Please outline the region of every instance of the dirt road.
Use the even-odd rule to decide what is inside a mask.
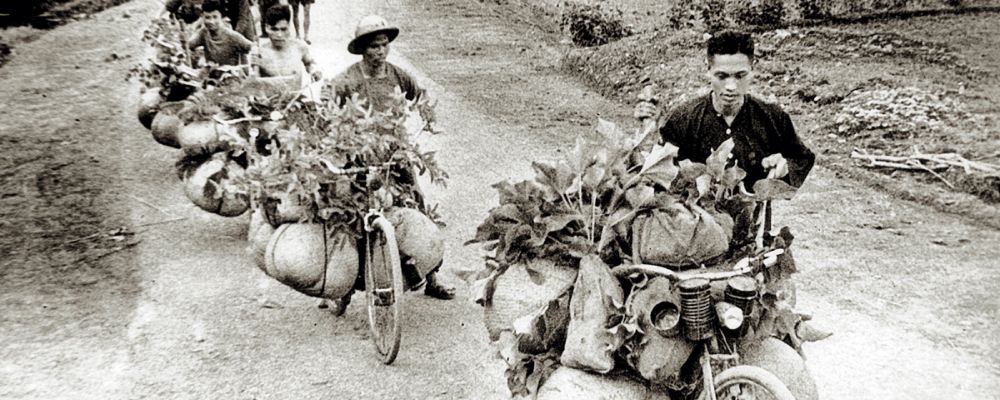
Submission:
[[[108,126],[130,132],[111,136],[113,151],[94,153],[99,162],[112,164],[121,193],[108,196],[107,213],[120,213],[140,240],[128,257],[119,254],[113,261],[128,264],[136,291],[93,291],[78,301],[112,311],[88,313],[91,324],[81,324],[72,313],[38,314],[51,295],[21,284],[1,294],[4,321],[17,320],[16,330],[0,332],[0,398],[29,399],[235,398],[244,399],[345,398],[400,399],[486,399],[507,397],[500,361],[493,359],[481,321],[481,309],[464,298],[442,303],[412,292],[406,299],[403,348],[395,364],[386,368],[373,358],[361,308],[355,303],[341,319],[316,308],[317,302],[278,284],[256,269],[245,254],[245,218],[220,218],[199,211],[184,196],[171,167],[178,154],[154,143],[133,118],[137,87],[110,75],[91,74],[94,81],[68,79],[46,104],[64,107],[87,88],[99,85],[120,107],[97,104],[79,113],[107,112],[114,120],[85,120],[93,130]],[[885,196],[840,179],[819,167],[796,199],[780,207],[777,220],[797,233],[800,307],[815,314],[818,325],[836,332],[831,339],[805,347],[822,395],[828,399],[995,398],[1000,391],[1000,328],[994,326],[1000,303],[993,295],[1000,287],[1000,232]],[[496,199],[490,183],[529,176],[529,160],[550,158],[569,148],[569,139],[599,116],[625,122],[630,111],[603,99],[557,72],[558,52],[532,39],[532,34],[478,2],[437,0],[427,1],[318,2],[313,9],[313,50],[328,77],[357,59],[344,51],[358,17],[376,11],[403,26],[390,59],[414,73],[436,99],[444,135],[427,138],[426,147],[440,149],[439,160],[452,177],[448,187],[430,190],[430,198],[442,204],[447,230],[446,274],[479,266],[479,249],[462,247]],[[132,55],[112,68],[122,70],[143,54],[138,33],[160,4],[153,0],[138,0],[55,30],[28,46],[0,77],[0,87],[23,90],[30,64],[56,49],[87,59],[101,59],[111,51]],[[4,107],[28,115],[37,104],[18,102],[4,90]],[[81,69],[53,70],[55,74],[82,74],[101,70],[102,64],[78,63]],[[116,47],[94,47],[94,41],[73,41],[84,34]],[[11,118],[2,125],[27,129]]]

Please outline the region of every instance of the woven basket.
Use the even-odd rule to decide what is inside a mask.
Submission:
[[[537,284],[530,279],[525,264],[518,264],[510,266],[504,273],[497,278],[495,288],[491,301],[487,302],[484,312],[484,321],[491,340],[498,340],[501,331],[512,329],[512,324],[514,320],[522,316],[535,311],[548,302],[555,299],[575,282],[577,272],[575,268],[557,265],[553,262],[546,260],[532,260],[530,263],[533,270],[538,272],[544,279],[541,284]]]

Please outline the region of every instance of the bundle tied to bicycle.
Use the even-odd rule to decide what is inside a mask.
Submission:
[[[413,283],[438,265],[443,257],[443,239],[437,224],[436,209],[424,204],[415,175],[427,173],[433,183],[444,185],[448,175],[436,164],[433,152],[422,151],[404,122],[414,114],[422,115],[425,129],[433,117],[431,106],[425,100],[409,101],[400,91],[389,109],[376,113],[356,97],[339,102],[332,98],[317,102],[305,100],[297,93],[284,93],[261,97],[251,96],[230,104],[227,123],[240,134],[228,138],[228,159],[245,160],[246,168],[217,183],[221,191],[248,198],[253,210],[248,237],[256,264],[268,275],[307,295],[338,300],[354,288],[360,267],[359,242],[364,236],[364,216],[372,209],[380,209],[394,226],[405,277]]]
[[[792,238],[785,228],[781,237],[771,237],[750,222],[754,207],[761,200],[789,197],[795,190],[784,182],[768,179],[756,182],[753,195],[739,188],[746,173],[736,165],[727,166],[733,147],[732,139],[724,143],[703,163],[676,159],[678,149],[671,144],[650,146],[647,134],[628,134],[611,122],[600,120],[594,135],[579,135],[573,149],[557,162],[534,162],[535,178],[515,183],[504,181],[492,186],[499,191],[499,205],[492,209],[470,243],[483,243],[492,254],[487,256],[486,267],[472,276],[474,296],[485,308],[484,320],[490,336],[507,364],[508,387],[514,395],[545,398],[547,392],[575,393],[596,398],[609,391],[645,399],[651,383],[668,387],[679,393],[692,393],[694,376],[680,367],[692,357],[694,345],[683,337],[678,327],[662,327],[663,304],[678,303],[676,286],[664,278],[638,273],[619,281],[613,271],[627,265],[643,263],[690,271],[754,253],[755,236],[765,236],[770,249],[784,248],[777,265],[765,276],[756,277],[763,289],[751,301],[756,304],[743,340],[749,342],[792,335],[800,315],[792,311],[787,278],[796,269],[788,250]]]

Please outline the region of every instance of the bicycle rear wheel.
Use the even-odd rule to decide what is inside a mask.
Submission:
[[[365,273],[366,303],[372,339],[380,359],[385,364],[391,364],[395,359],[399,349],[401,338],[402,296],[404,292],[401,265],[393,226],[383,217],[378,217],[372,223],[372,231],[367,234],[366,246]]]

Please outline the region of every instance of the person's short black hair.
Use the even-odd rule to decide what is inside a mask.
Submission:
[[[750,34],[744,32],[732,30],[725,30],[712,35],[707,42],[707,56],[710,62],[715,55],[724,55],[743,54],[747,56],[752,63],[754,56],[754,43]]]
[[[221,14],[225,14],[224,7],[221,1],[217,0],[205,0],[201,6],[202,14],[210,12],[214,12],[217,11],[221,13]]]
[[[275,26],[280,22],[284,20],[290,22],[291,20],[291,12],[289,7],[283,5],[277,4],[267,9],[264,19],[268,26]]]

